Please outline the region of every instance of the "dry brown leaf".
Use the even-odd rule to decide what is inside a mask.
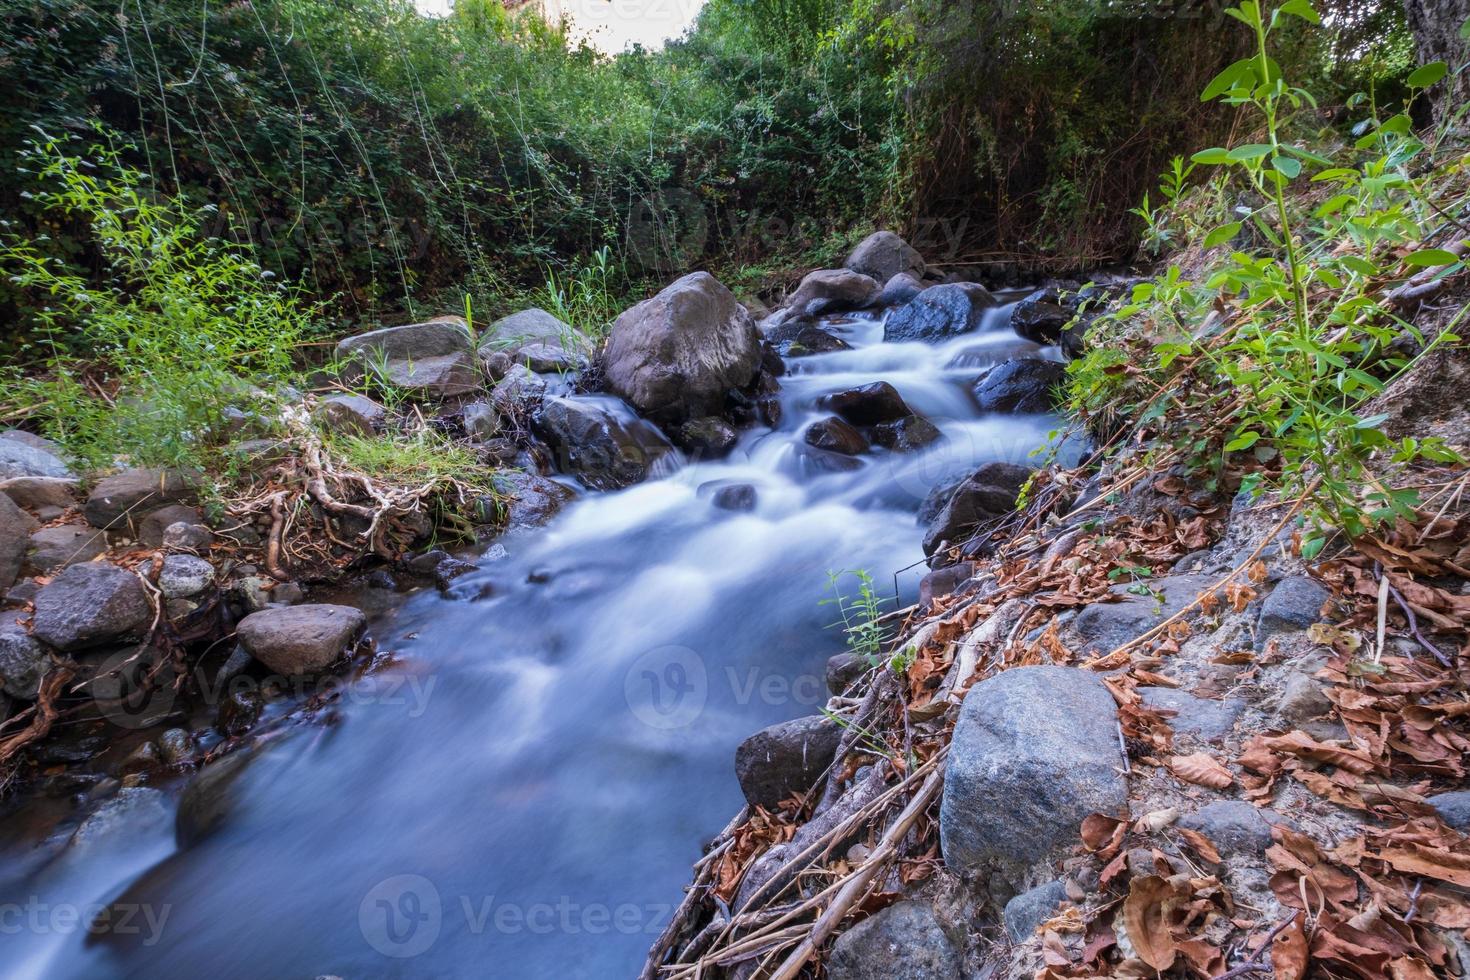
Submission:
[[[1270,961],[1277,980],[1302,980],[1306,975],[1310,959],[1309,948],[1303,927],[1304,913],[1298,912],[1292,922],[1273,940],[1270,956]]]
[[[1153,969],[1161,972],[1170,968],[1177,958],[1178,950],[1169,928],[1169,908],[1177,901],[1176,888],[1157,874],[1134,879],[1123,907],[1123,917],[1128,937],[1139,957]]]
[[[1170,757],[1167,767],[1179,778],[1192,783],[1214,789],[1225,789],[1234,783],[1234,777],[1223,765],[1207,753],[1199,752],[1190,755]]]
[[[1222,858],[1212,842],[1200,832],[1181,827],[1178,832],[1190,846],[1207,862],[1214,864],[1222,864]]]

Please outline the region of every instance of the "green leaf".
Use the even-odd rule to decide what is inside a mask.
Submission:
[[[1229,151],[1224,148],[1211,148],[1194,153],[1191,158],[1194,163],[1206,165],[1219,165],[1231,163],[1232,161],[1229,155]]]
[[[1358,177],[1358,171],[1348,168],[1335,168],[1322,171],[1312,177],[1313,182],[1330,180],[1337,181],[1350,180]]]
[[[1301,164],[1298,160],[1277,155],[1272,158],[1272,164],[1274,169],[1289,179],[1293,179],[1301,173]]]
[[[1229,241],[1239,233],[1243,223],[1238,221],[1217,227],[1208,233],[1203,242],[1203,247],[1211,248]]]
[[[1300,159],[1314,164],[1321,167],[1330,167],[1334,164],[1332,160],[1295,145],[1283,144],[1280,148],[1288,153]]]
[[[1273,152],[1273,148],[1267,144],[1243,144],[1230,150],[1228,154],[1229,159],[1233,161],[1243,161],[1261,159]]]
[[[1405,257],[1404,263],[1411,266],[1422,267],[1429,267],[1453,264],[1460,261],[1460,257],[1454,253],[1444,249],[1423,249],[1415,252]]]
[[[1315,24],[1321,24],[1321,19],[1308,0],[1289,0],[1278,9],[1278,15],[1291,15]]]
[[[1224,452],[1235,452],[1247,449],[1256,444],[1260,438],[1260,433],[1253,430],[1242,433],[1230,442],[1225,445]]]
[[[1222,71],[1206,86],[1200,97],[1200,101],[1207,102],[1219,97],[1254,75],[1255,58],[1248,58],[1235,62]]]
[[[1352,271],[1366,277],[1372,277],[1380,274],[1381,270],[1376,264],[1360,256],[1346,255],[1339,260],[1342,265]]]
[[[1459,30],[1459,36],[1463,39],[1470,40],[1470,19],[1467,19],[1464,24],[1462,24]]]
[[[1422,89],[1430,87],[1443,79],[1448,72],[1448,66],[1443,62],[1437,61],[1421,66],[1408,76],[1407,83],[1410,87]]]

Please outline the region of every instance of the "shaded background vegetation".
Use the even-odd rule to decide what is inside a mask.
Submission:
[[[711,0],[692,35],[660,52],[604,57],[537,21],[509,19],[495,0],[460,0],[452,18],[424,19],[404,0],[127,0],[111,6],[76,0],[0,0],[0,66],[10,83],[0,95],[0,206],[26,237],[42,233],[81,269],[91,261],[82,233],[33,208],[19,152],[38,126],[54,136],[101,121],[130,143],[160,191],[217,206],[215,230],[256,244],[263,265],[297,279],[351,323],[460,307],[466,290],[490,313],[554,275],[575,274],[599,248],[610,247],[619,288],[630,292],[696,265],[781,267],[828,260],[875,223],[896,227],[944,265],[980,264],[992,276],[1128,261],[1139,235],[1128,213],[1174,152],[1213,142],[1234,120],[1196,97],[1204,81],[1235,56],[1215,3],[973,0],[944,4],[877,0]],[[1331,27],[1291,52],[1333,82],[1335,99],[1373,86],[1386,91],[1412,62],[1412,43],[1394,0],[1334,0]],[[26,300],[6,284],[0,297],[7,323],[23,323]]]

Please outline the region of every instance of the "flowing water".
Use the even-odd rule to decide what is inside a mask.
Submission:
[[[759,727],[817,710],[826,700],[823,665],[843,644],[831,626],[829,571],[868,569],[880,587],[911,602],[922,567],[915,511],[934,483],[990,460],[1023,461],[1047,440],[1052,418],[979,416],[968,390],[986,366],[1015,356],[1056,356],[1013,336],[1001,308],[980,332],[938,345],[882,343],[881,321],[857,318],[831,324],[854,349],[790,360],[779,430],[751,430],[728,460],[687,464],[622,492],[587,495],[546,528],[504,541],[506,553],[455,584],[453,599],[425,590],[374,621],[382,665],[356,681],[323,725],[300,726],[258,750],[233,789],[234,805],[215,834],[180,851],[168,822],[142,820],[87,847],[46,848],[16,829],[0,845],[0,924],[9,976],[195,978],[428,977],[631,978],[680,897],[690,864],[742,803],[733,772],[733,748]],[[886,379],[943,432],[944,440],[920,454],[873,454],[855,471],[826,471],[801,452],[801,435],[823,394]],[[111,925],[94,936],[56,911],[114,902]],[[755,509],[736,513],[712,506],[713,491],[732,482],[755,487]]]

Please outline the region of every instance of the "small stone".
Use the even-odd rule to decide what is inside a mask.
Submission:
[[[293,606],[303,603],[306,597],[304,589],[298,583],[292,582],[284,582],[276,585],[269,593],[270,602],[274,605]]]
[[[1143,595],[1120,583],[1111,590],[1124,599],[1120,602],[1095,603],[1084,608],[1073,622],[1073,629],[1083,641],[1083,652],[1090,655],[1105,654],[1145,633],[1160,622],[1180,611],[1202,593],[1218,585],[1218,577],[1209,575],[1178,575],[1140,583],[1146,590]]]
[[[841,729],[824,716],[815,715],[771,726],[747,738],[738,748],[736,754],[736,774],[745,797],[751,804],[773,809],[792,794],[808,792],[831,763],[841,737]]]
[[[243,609],[250,613],[258,612],[266,609],[271,603],[269,586],[270,580],[254,575],[247,575],[233,583],[229,590]]]
[[[188,555],[175,555],[165,557],[159,576],[158,585],[163,595],[170,599],[195,596],[207,589],[213,582],[215,573],[212,565],[203,559]]]
[[[925,418],[917,415],[912,415],[902,419],[875,426],[870,433],[874,444],[895,452],[905,453],[920,450],[938,441],[942,436],[940,430]]]
[[[804,435],[805,444],[821,450],[851,456],[860,455],[868,450],[867,441],[859,431],[847,422],[837,417],[833,417],[817,421],[809,426]]]
[[[678,447],[698,460],[720,459],[728,455],[738,442],[738,433],[728,422],[716,417],[706,417],[688,421],[676,427],[673,433],[673,440]]]
[[[955,941],[939,922],[929,904],[911,901],[896,903],[863,920],[839,936],[833,946],[826,973],[830,980],[954,980],[962,975],[962,954]]]
[[[451,557],[446,557],[434,567],[434,576],[436,585],[441,592],[448,591],[452,583],[459,578],[477,571],[478,567],[474,563]]]
[[[825,672],[825,678],[828,689],[833,695],[842,695],[859,679],[871,669],[871,665],[861,655],[851,652],[845,652],[834,655],[828,660]]]
[[[1451,827],[1462,832],[1470,833],[1470,789],[1439,794],[1428,798],[1427,802],[1436,809],[1441,820]]]
[[[1023,943],[1034,936],[1038,927],[1053,917],[1058,905],[1067,899],[1067,890],[1064,882],[1056,880],[1038,886],[1011,899],[1003,909],[1003,922],[1012,943]]]
[[[825,396],[817,401],[820,407],[831,411],[852,425],[871,426],[903,419],[914,415],[895,387],[886,382],[874,382],[841,391]]]
[[[499,434],[501,425],[500,414],[490,402],[485,400],[477,400],[465,406],[462,413],[463,425],[467,436],[476,443],[487,443]]]
[[[176,766],[189,762],[197,750],[197,743],[190,733],[180,728],[172,728],[162,733],[157,741],[160,756],[165,765]]]
[[[69,567],[39,592],[36,598],[32,632],[39,640],[57,649],[69,652],[110,642],[137,639],[152,617],[153,607],[143,586],[133,573],[108,563],[92,562]]]
[[[1210,840],[1223,856],[1236,851],[1261,854],[1272,844],[1271,825],[1287,822],[1278,814],[1239,800],[1221,800],[1210,803],[1196,811],[1181,817],[1178,823],[1180,827],[1200,833]]]
[[[164,546],[164,534],[167,528],[177,523],[191,523],[197,525],[201,524],[201,515],[198,509],[191,506],[179,504],[170,504],[152,511],[145,515],[137,525],[137,540],[148,547],[159,548]]]
[[[157,747],[153,742],[145,742],[123,759],[119,771],[123,775],[148,772],[161,767],[161,756]]]
[[[360,610],[345,606],[322,604],[272,608],[251,614],[238,624],[237,633],[242,646],[257,660],[273,671],[288,676],[304,675],[321,671],[342,658],[362,635],[366,627],[366,618]]]
[[[935,599],[950,595],[974,575],[974,565],[970,562],[962,562],[955,565],[929,572],[921,579],[919,589],[919,601],[921,606],[931,607]]]
[[[1277,704],[1276,715],[1291,728],[1311,722],[1327,714],[1334,707],[1326,694],[1323,685],[1303,671],[1292,671],[1288,676]]]
[[[1282,580],[1263,602],[1257,632],[1258,640],[1264,642],[1268,637],[1281,633],[1303,630],[1320,620],[1322,607],[1331,597],[1331,593],[1319,582],[1306,576],[1291,576]]]
[[[714,507],[728,511],[741,512],[754,511],[757,501],[757,490],[749,484],[734,484],[721,487],[715,491],[711,498],[711,502]]]
[[[516,362],[524,364],[536,373],[572,374],[585,370],[588,365],[587,359],[579,353],[567,350],[558,344],[544,342],[525,345],[518,350],[515,356]]]
[[[1140,688],[1145,707],[1177,712],[1166,721],[1176,733],[1192,735],[1205,740],[1219,739],[1230,733],[1245,708],[1244,703],[1235,699],[1220,701],[1200,698],[1179,690],[1161,687]]]
[[[27,558],[28,564],[40,574],[47,575],[71,565],[95,560],[107,552],[108,546],[104,533],[85,525],[61,525],[41,529],[30,536],[31,550]]]
[[[367,397],[351,394],[339,394],[323,398],[312,413],[314,418],[323,429],[338,434],[365,437],[370,437],[383,423],[386,413],[382,406]]]
[[[245,734],[259,721],[264,709],[264,700],[260,691],[252,689],[241,691],[229,691],[219,705],[216,714],[215,727],[219,733],[227,737],[234,737]]]
[[[20,626],[13,624],[0,625],[0,687],[8,697],[26,701],[34,700],[37,696],[39,685],[50,663],[50,658],[44,648]]]
[[[213,544],[214,534],[209,528],[201,524],[185,521],[180,521],[169,525],[163,530],[162,547],[169,551],[201,555],[206,554]]]

